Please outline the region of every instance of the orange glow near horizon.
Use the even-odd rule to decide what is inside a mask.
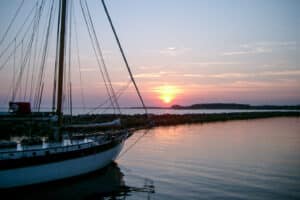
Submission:
[[[160,96],[158,96],[160,100],[162,100],[163,103],[168,104],[172,102],[177,96],[181,91],[177,86],[171,85],[165,85],[157,87],[153,90]]]

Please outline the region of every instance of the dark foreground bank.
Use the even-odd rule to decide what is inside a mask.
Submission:
[[[98,115],[88,115],[66,116],[64,118],[64,124],[79,124],[98,123],[112,121],[117,117],[121,119],[122,127],[90,128],[81,129],[77,128],[72,130],[64,130],[68,132],[79,133],[83,133],[87,134],[92,133],[99,131],[104,131],[107,129],[117,129],[130,128],[135,130],[149,127],[164,126],[168,126],[184,124],[202,123],[235,120],[242,120],[263,118],[280,117],[300,117],[300,111],[293,111],[281,112],[277,112],[249,112],[231,113],[189,114],[184,114],[180,115],[176,114],[168,114],[156,115],[152,114],[148,116],[140,114],[132,115],[122,115],[118,116],[110,114]],[[38,124],[34,124],[32,121],[15,124],[4,120],[0,120],[0,139],[3,138],[9,139],[12,136],[46,136],[51,137],[53,136],[53,132],[48,123]]]
[[[147,116],[139,114],[135,115],[122,115],[120,116],[123,126],[129,128],[142,128],[149,125],[154,126],[164,126],[185,124],[196,123],[200,123],[215,122],[233,120],[242,120],[263,118],[280,117],[300,117],[300,112],[292,111],[286,112],[252,112],[230,113],[222,113],[200,114],[185,114],[181,115],[173,114],[152,115]],[[108,121],[113,119],[116,117],[113,115],[80,115],[72,118],[72,121],[78,123],[85,123],[91,120],[96,121]]]

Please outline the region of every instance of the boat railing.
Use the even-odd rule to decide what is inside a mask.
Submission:
[[[96,138],[94,140],[82,143],[72,144],[71,145],[59,146],[43,148],[31,149],[25,149],[17,150],[19,149],[14,150],[0,151],[0,160],[15,159],[31,157],[40,156],[46,156],[46,155],[62,153],[67,152],[79,150],[91,148],[91,147],[96,146],[100,144],[104,144],[110,142],[114,140],[121,140],[127,137],[127,134],[116,135],[106,134],[106,136],[111,136],[108,138],[104,137]]]
[[[44,148],[36,149],[27,149],[10,151],[0,152],[0,160],[9,159],[16,159],[30,157],[41,156],[45,156],[47,155],[60,153],[74,151],[82,149],[87,149],[97,145],[99,144],[94,141],[90,141],[92,142],[74,144],[72,145],[61,146]]]
[[[7,112],[8,113],[1,113],[0,117],[1,119],[1,121],[37,121],[53,121],[53,122],[57,121],[57,115],[54,114],[56,113],[48,112],[43,112],[37,113],[39,112],[33,112],[29,114],[19,114]]]

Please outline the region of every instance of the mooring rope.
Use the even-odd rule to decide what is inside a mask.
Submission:
[[[118,157],[118,159],[122,157],[130,150],[145,136],[150,130],[151,129],[148,129],[144,130],[144,132],[141,136],[136,139],[137,140],[133,142],[135,143],[133,143],[125,149],[122,153],[122,155],[121,153]]]

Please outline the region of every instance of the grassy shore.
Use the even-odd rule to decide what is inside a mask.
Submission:
[[[216,122],[234,120],[243,120],[264,118],[279,117],[300,117],[300,112],[293,111],[295,112],[252,112],[230,113],[223,113],[201,114],[185,114],[181,115],[171,114],[153,115],[149,115],[149,120],[153,126],[167,126],[185,124],[201,123]],[[146,126],[149,124],[147,119],[145,115],[121,115],[120,118],[124,127],[131,128],[141,128]],[[73,122],[83,123],[91,120],[98,121],[107,121],[112,120],[116,116],[108,115],[83,115],[79,116],[73,117]]]
[[[300,111],[289,111],[287,112],[252,112],[230,113],[223,113],[201,114],[187,114],[179,115],[173,114],[151,115],[148,117],[139,114],[135,115],[123,115],[119,116],[104,114],[106,115],[80,115],[71,117],[66,115],[64,118],[66,124],[72,121],[72,124],[81,124],[96,123],[112,121],[117,117],[121,118],[122,126],[114,129],[129,128],[134,130],[141,129],[151,126],[151,127],[164,126],[170,126],[184,124],[204,123],[213,122],[227,121],[232,120],[243,120],[264,118],[279,117],[300,117]],[[27,122],[15,124],[4,121],[0,121],[0,126],[1,130],[0,139],[7,138],[14,136],[27,136],[31,135],[40,136],[46,136],[50,137],[53,136],[53,129],[51,128],[51,124],[46,123],[42,124],[32,124],[32,122]],[[111,130],[111,128],[101,128],[96,128],[80,129],[78,128],[69,130],[65,129],[67,131],[78,133],[92,133],[98,131],[104,131],[108,129]]]

